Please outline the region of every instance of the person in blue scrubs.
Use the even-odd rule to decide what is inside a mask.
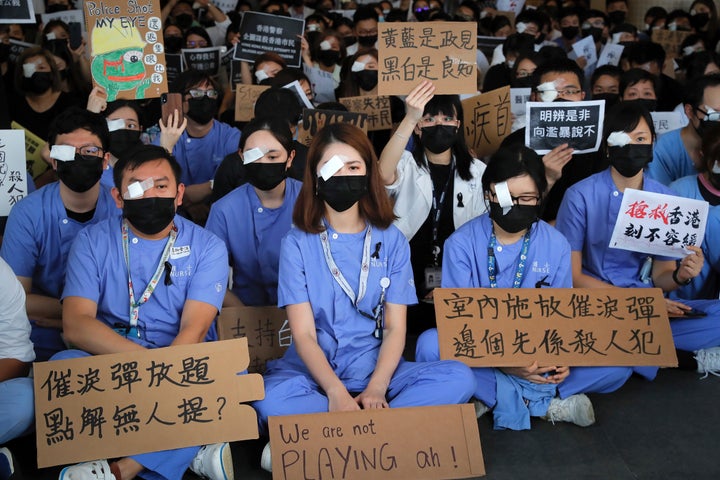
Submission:
[[[546,190],[547,182],[542,159],[531,150],[523,147],[516,149],[501,149],[491,158],[482,180],[484,194],[490,211],[463,225],[445,243],[446,261],[443,266],[442,283],[443,288],[571,288],[572,284],[569,244],[561,234],[542,220],[538,220],[542,206],[542,193]],[[529,429],[531,416],[557,421],[568,421],[584,427],[594,423],[594,414],[591,402],[583,392],[608,392],[619,388],[631,374],[630,368],[543,366],[535,362],[524,368],[472,368],[476,381],[476,412],[480,415],[494,406],[495,429]],[[437,329],[431,329],[421,335],[416,346],[416,360],[427,361],[440,358]]]
[[[287,122],[279,118],[255,118],[244,128],[240,143],[240,153],[248,183],[237,188],[213,204],[205,227],[222,239],[228,248],[233,274],[232,290],[226,295],[225,306],[261,306],[277,304],[278,269],[280,250],[280,242],[292,225],[292,212],[302,183],[286,176],[294,158],[293,139]]]
[[[100,180],[109,158],[108,146],[109,136],[106,122],[102,116],[79,108],[72,108],[57,116],[50,128],[51,163],[60,180],[38,190],[17,203],[10,212],[0,254],[14,271],[26,292],[27,312],[32,324],[32,335],[37,361],[45,361],[55,353],[66,348],[61,336],[62,320],[61,298],[68,254],[72,242],[83,228],[120,213],[112,199],[109,190],[101,185]]]
[[[140,146],[119,160],[114,169],[115,188],[111,191],[117,207],[122,209],[122,217],[116,216],[84,230],[79,234],[70,252],[63,298],[63,324],[66,338],[76,349],[58,353],[50,360],[57,360],[203,342],[221,306],[229,273],[226,246],[214,235],[175,214],[183,200],[184,186],[179,182],[180,166],[162,147]],[[180,480],[190,465],[197,474],[216,480],[233,479],[231,452],[227,443],[202,447],[193,447],[143,454],[120,459],[110,464],[104,460],[66,467],[59,476],[64,480],[106,478],[129,480],[137,476],[153,480]]]
[[[265,399],[255,403],[261,429],[266,432],[268,416],[383,408],[463,403],[469,399],[474,389],[474,379],[468,367],[456,361],[406,362],[402,359],[406,330],[406,306],[416,302],[407,240],[392,223],[394,219],[391,204],[380,178],[372,144],[359,128],[347,124],[336,123],[325,127],[314,136],[309,152],[305,179],[293,214],[294,227],[282,241],[279,272],[278,305],[286,308],[293,339],[292,345],[281,359],[268,363],[265,379]]]
[[[704,256],[700,247],[686,246],[691,253],[679,260],[608,247],[626,188],[673,195],[674,191],[650,178],[643,170],[653,159],[652,146],[655,136],[652,118],[642,106],[621,102],[606,115],[604,136],[605,150],[611,165],[608,169],[592,176],[569,189],[564,198],[559,212],[556,227],[569,241],[572,251],[573,283],[575,287],[594,288],[620,287],[629,288],[642,288],[657,287],[668,293],[688,284],[701,273],[704,263]],[[682,352],[693,352],[700,373],[712,373],[720,370],[720,300],[678,300],[665,299],[676,349]],[[682,318],[693,307],[708,314],[701,318]],[[656,373],[647,367],[634,370],[653,379]]]

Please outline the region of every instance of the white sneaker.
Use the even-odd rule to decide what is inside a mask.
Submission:
[[[556,397],[552,399],[547,412],[543,419],[551,421],[554,425],[555,421],[570,422],[582,427],[590,426],[595,423],[595,419],[593,407],[588,397],[583,394],[578,394],[562,399]]]
[[[106,460],[99,460],[97,461],[81,463],[72,466],[66,467],[60,472],[59,480],[116,480],[116,478],[111,472],[109,464]]]
[[[228,443],[219,443],[202,446],[196,455],[190,467],[191,471],[203,478],[214,480],[234,480],[234,473],[231,449]]]
[[[706,349],[701,349],[695,352],[694,359],[696,360],[698,367],[698,373],[704,374],[703,379],[709,375],[720,376],[720,347],[714,347]]]
[[[272,462],[271,453],[270,442],[268,442],[262,451],[261,460],[260,464],[262,469],[268,472],[272,472]]]
[[[474,407],[476,415],[476,419],[481,417],[491,409],[481,401],[479,400],[473,400]]]
[[[7,480],[11,478],[15,471],[13,455],[8,448],[4,447],[0,449],[0,480]]]

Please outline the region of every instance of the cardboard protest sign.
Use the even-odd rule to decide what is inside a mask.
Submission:
[[[660,289],[619,288],[519,289],[480,288],[476,289],[443,289],[434,290],[435,305],[441,358],[457,360],[474,367],[528,366],[536,360],[539,365],[596,366],[678,366],[664,298]]]
[[[618,66],[620,61],[621,56],[625,46],[621,45],[608,43],[602,48],[597,64],[598,67],[608,64],[614,66]]]
[[[103,0],[102,2],[88,1],[84,2],[85,22],[89,33],[92,59],[91,70],[93,84],[103,87],[107,93],[107,101],[111,102],[117,99],[134,99],[155,98],[168,91],[165,62],[165,52],[162,35],[161,10],[159,0]]]
[[[195,70],[212,75],[216,75],[219,71],[221,63],[221,57],[227,51],[224,45],[219,47],[210,47],[190,49],[181,49],[181,53],[183,57],[183,71],[190,70]]]
[[[390,97],[386,96],[359,96],[357,97],[347,97],[339,99],[340,103],[346,106],[350,112],[362,113],[367,115],[367,131],[374,131],[392,128],[392,123],[390,103]]]
[[[659,137],[670,131],[678,129],[684,126],[682,116],[680,112],[650,112],[653,120],[656,135]]]
[[[653,42],[661,45],[664,49],[668,57],[673,58],[677,58],[682,56],[682,52],[680,50],[680,46],[687,36],[691,35],[693,32],[685,31],[681,31],[677,30],[673,31],[664,29],[656,29],[652,31],[651,38]]]
[[[526,115],[527,125],[525,135],[525,145],[542,155],[560,145],[567,143],[574,149],[574,154],[588,153],[598,150],[602,139],[605,105],[604,99],[593,101],[571,102],[527,102],[526,107]]]
[[[14,205],[23,198],[27,196],[28,191],[27,186],[27,175],[25,157],[25,142],[23,130],[0,130],[0,216],[7,216]]]
[[[0,24],[7,23],[30,23],[34,24],[36,22],[33,1],[31,0],[2,0],[0,3]]]
[[[505,137],[511,133],[512,119],[511,114],[510,87],[506,86],[489,92],[478,95],[462,101],[464,116],[463,125],[467,146],[473,150],[475,157],[483,157],[495,153]]]
[[[254,106],[257,99],[263,91],[268,90],[269,86],[254,85],[238,84],[236,88],[235,117],[235,121],[242,122],[248,122],[254,118]]]
[[[485,472],[477,421],[472,404],[426,407],[377,409],[341,412],[269,417],[273,480],[334,478],[353,479],[457,479],[484,476]]]
[[[633,189],[625,189],[623,199],[610,242],[609,247],[670,257],[682,258],[690,252],[684,248],[689,245],[700,246],[704,237],[709,207],[709,202],[677,196],[656,193]]]
[[[83,31],[87,31],[83,16],[83,10],[63,10],[58,12],[50,13],[45,13],[41,14],[42,23],[45,24],[53,20],[61,20],[67,24],[74,23],[79,23]]]
[[[223,309],[218,319],[218,335],[221,340],[240,338],[247,338],[250,360],[248,368],[249,373],[265,373],[267,361],[282,357],[292,342],[290,330],[285,310],[274,307],[232,307]]]
[[[10,47],[10,51],[8,59],[8,62],[15,64],[17,60],[22,53],[25,49],[30,48],[37,46],[31,43],[24,42],[12,39],[10,39],[9,42]]]
[[[263,378],[257,374],[239,375],[249,365],[247,339],[237,339],[64,360],[34,363],[34,380],[38,466],[45,467],[97,459],[122,457],[142,453],[229,441],[258,438],[257,415],[252,407],[242,403],[264,398]]]
[[[328,124],[337,123],[348,123],[356,126],[363,130],[367,134],[367,115],[358,113],[350,112],[328,110],[310,109],[303,109],[303,117],[298,138],[298,141],[308,147],[315,133]]]
[[[26,170],[29,171],[34,179],[38,177],[47,171],[49,166],[42,158],[41,154],[46,142],[36,135],[23,127],[23,126],[14,121],[11,124],[11,128],[15,130],[20,130],[24,131],[25,145]]]
[[[431,80],[436,87],[435,94],[473,93],[477,91],[476,58],[476,30],[473,23],[463,22],[392,22],[379,24],[379,62],[379,78],[378,91],[380,95],[406,95],[423,80]]]
[[[289,67],[299,67],[301,63],[300,38],[304,32],[304,20],[248,11],[243,14],[240,26],[240,40],[234,59],[254,62],[256,57],[267,52],[274,52],[284,59]]]

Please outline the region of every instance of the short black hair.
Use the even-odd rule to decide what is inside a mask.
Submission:
[[[549,73],[571,73],[577,76],[579,82],[578,86],[582,88],[584,84],[584,72],[575,61],[566,58],[562,59],[551,60],[541,65],[534,71],[532,76],[533,88],[535,88],[541,83],[540,81],[543,76]]]
[[[591,78],[590,87],[592,88],[599,78],[604,75],[610,76],[619,80],[622,76],[623,72],[621,68],[617,66],[607,64],[599,67],[594,71]]]
[[[252,120],[243,128],[238,150],[242,151],[248,138],[254,133],[260,131],[269,131],[275,139],[282,145],[288,155],[295,149],[291,131],[289,126],[283,118],[275,116],[268,116],[264,117],[256,117]]]
[[[138,145],[119,158],[115,164],[113,170],[113,180],[116,188],[121,191],[122,179],[125,172],[135,170],[142,165],[149,162],[159,160],[166,160],[169,164],[175,177],[176,185],[179,185],[182,170],[180,165],[174,157],[162,147],[154,145]]]
[[[303,107],[295,93],[289,89],[278,87],[271,87],[260,94],[255,102],[254,113],[256,117],[260,117],[273,116],[283,118],[288,125],[298,123],[302,117],[302,113]]]
[[[378,22],[379,18],[378,14],[374,7],[367,5],[359,5],[355,11],[353,15],[353,21],[355,25],[361,21],[372,19]]]
[[[126,107],[132,109],[136,113],[140,125],[144,125],[144,109],[140,106],[136,100],[119,99],[112,102],[108,102],[106,109],[102,113],[106,118],[113,113],[118,110]]]
[[[720,57],[717,53],[710,51],[702,51],[700,52],[696,52],[686,57],[683,61],[683,65],[685,68],[685,74],[686,82],[690,82],[705,75],[705,70],[709,64],[713,63],[720,68]]]
[[[72,106],[67,109],[54,118],[49,127],[48,143],[50,146],[55,145],[58,135],[68,134],[80,129],[88,131],[99,138],[103,150],[107,151],[109,144],[109,134],[106,119],[101,115],[76,106]]]
[[[534,182],[541,196],[547,188],[547,179],[545,173],[545,168],[541,158],[538,154],[531,149],[522,145],[514,145],[501,148],[492,155],[482,176],[482,187],[484,192],[490,192],[490,185],[499,183],[514,177],[528,174]]]
[[[506,37],[506,38],[502,45],[503,56],[507,56],[511,53],[515,53],[518,55],[527,55],[534,52],[535,39],[533,35],[522,33],[515,33]]]
[[[620,78],[619,93],[622,98],[626,89],[641,82],[648,81],[652,84],[656,97],[659,97],[659,79],[647,71],[639,68],[633,68],[624,72]]]
[[[713,75],[702,76],[688,83],[685,89],[685,95],[683,103],[691,105],[694,108],[698,108],[703,101],[704,97],[705,89],[709,87],[715,87],[720,86],[720,74],[711,74]]]
[[[665,62],[666,54],[664,48],[659,44],[648,41],[641,41],[639,42],[630,42],[625,45],[620,59],[626,59],[630,64],[642,65],[649,62],[655,62],[660,70]]]
[[[581,19],[581,23],[582,22],[586,21],[591,18],[603,18],[605,25],[609,25],[609,19],[606,13],[600,10],[595,9],[591,9],[586,11]]]

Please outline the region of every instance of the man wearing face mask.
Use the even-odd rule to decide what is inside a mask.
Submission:
[[[570,51],[572,49],[572,45],[580,39],[580,24],[581,10],[576,8],[568,7],[561,10],[559,15],[561,31],[561,36],[555,40],[555,43],[566,51]]]
[[[183,110],[187,119],[187,127],[174,145],[165,145],[172,153],[182,168],[181,182],[186,185],[184,208],[185,213],[197,223],[204,224],[209,208],[205,201],[211,196],[214,176],[219,165],[226,156],[237,151],[240,138],[240,130],[214,119],[221,101],[221,89],[214,78],[202,72],[191,70],[182,73],[173,85],[171,91],[183,94]],[[157,138],[155,144],[161,141]]]
[[[628,12],[628,4],[626,0],[606,0],[606,10],[610,25],[609,26],[611,27],[625,23]]]
[[[683,101],[683,94],[684,88],[679,82],[663,73],[666,59],[666,53],[663,47],[659,44],[652,42],[631,42],[626,44],[621,55],[620,65],[625,69],[632,68],[639,68],[647,71],[658,79],[658,89],[656,90],[658,101],[657,111],[673,111],[674,108]]]
[[[45,361],[53,354],[66,348],[61,336],[61,305],[59,300],[63,290],[66,262],[71,243],[82,228],[118,214],[108,190],[100,185],[100,178],[108,160],[108,127],[102,116],[76,107],[59,115],[51,125],[49,141],[52,167],[57,171],[59,182],[50,184],[27,197],[14,206],[10,213],[0,254],[11,266],[26,291],[28,315],[32,324],[32,337],[38,361]]]
[[[701,147],[703,134],[710,126],[720,124],[720,79],[720,75],[703,76],[692,82],[685,88],[686,96],[684,102],[684,109],[689,121],[688,125],[680,129],[669,132],[661,137],[656,143],[654,150],[654,159],[648,168],[648,174],[655,180],[666,185],[684,176],[696,174],[702,162]]]
[[[63,294],[63,323],[66,339],[76,348],[55,355],[51,360],[58,360],[199,343],[217,338],[212,324],[221,307],[228,275],[227,251],[222,242],[213,234],[176,215],[177,207],[183,203],[184,186],[179,182],[180,166],[163,148],[155,146],[140,146],[118,161],[115,168],[112,198],[122,213],[83,230],[78,236],[69,254],[67,274]],[[111,463],[101,460],[66,467],[60,474],[61,479],[94,479],[129,480],[136,477],[164,479],[180,479],[188,467],[203,478],[225,480],[234,478],[229,444],[216,444],[203,447],[192,447],[146,453],[120,459]]]
[[[583,17],[581,28],[581,34],[583,37],[592,36],[599,56],[599,54],[603,46],[607,41],[609,36],[608,23],[609,22],[606,15],[602,11],[596,10],[589,10]]]
[[[354,32],[358,42],[347,47],[347,56],[353,55],[361,48],[377,48],[378,32],[378,15],[375,9],[368,5],[364,5],[357,8],[353,16],[354,28]]]

